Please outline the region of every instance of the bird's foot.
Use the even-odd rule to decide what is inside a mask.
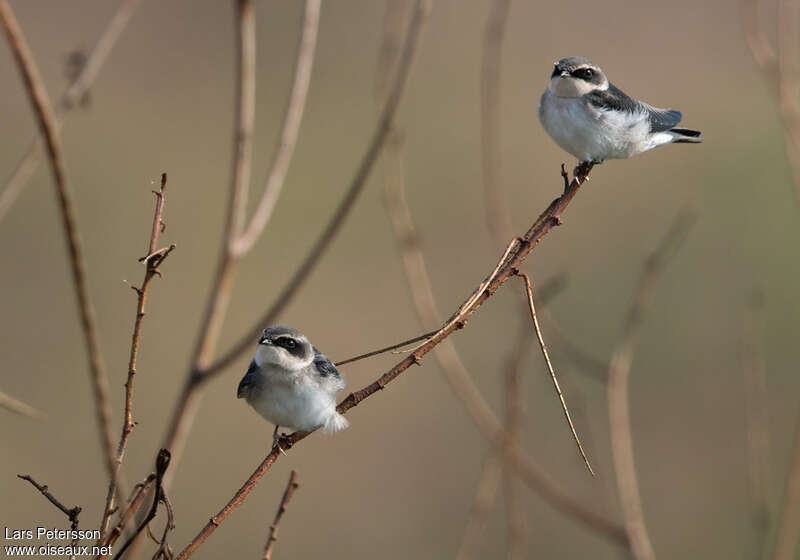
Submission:
[[[598,161],[582,161],[573,169],[573,175],[581,184],[589,179],[588,175],[593,167],[602,163],[602,160]]]
[[[281,441],[288,436],[283,433],[278,434],[278,428],[277,425],[273,433],[273,443],[272,447],[274,450],[275,446],[285,457],[286,453],[281,445]]]

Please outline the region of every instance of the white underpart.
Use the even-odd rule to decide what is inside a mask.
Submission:
[[[259,386],[250,391],[247,401],[260,415],[273,424],[297,430],[309,431],[321,427],[327,431],[337,431],[347,427],[350,423],[336,411],[335,393],[343,386],[343,381],[327,387],[305,371],[290,372],[267,364],[261,371]]]
[[[601,161],[607,159],[623,159],[673,141],[677,136],[669,132],[651,133],[647,112],[630,112],[598,109],[591,105],[582,97],[559,97],[547,89],[541,97],[539,111],[540,119],[544,128],[560,147],[582,161]]]
[[[304,362],[272,346],[261,346],[256,353],[255,360],[259,368],[257,380],[246,396],[247,402],[264,418],[275,425],[296,430],[310,431],[321,427],[326,431],[334,432],[346,428],[349,424],[348,420],[336,411],[336,393],[345,387],[344,381],[339,377],[330,376],[322,377],[316,371],[311,361]]]

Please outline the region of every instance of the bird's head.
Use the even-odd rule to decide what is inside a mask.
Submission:
[[[602,69],[584,57],[566,57],[554,63],[554,68],[551,74],[549,88],[551,92],[557,96],[570,98],[579,97],[596,90],[603,90],[608,89],[609,83]]]
[[[278,366],[291,371],[297,371],[311,364],[314,358],[314,349],[307,337],[295,329],[283,326],[272,326],[264,330],[261,337],[256,351],[255,360],[259,366],[270,365]]]

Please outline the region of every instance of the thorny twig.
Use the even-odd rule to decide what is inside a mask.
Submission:
[[[127,25],[140,0],[122,0],[92,51],[86,58],[79,73],[62,95],[56,111],[56,126],[60,129],[62,117],[75,106],[76,102],[84,98],[115,44]],[[38,135],[20,160],[0,194],[0,222],[3,219],[28,183],[37,166],[44,143],[42,136]]]
[[[292,470],[290,474],[289,478],[278,509],[272,524],[270,525],[268,538],[265,546],[265,550],[263,560],[271,560],[273,546],[277,539],[278,528],[281,520],[294,493],[299,486],[297,482],[297,476],[296,471]]]
[[[337,410],[342,415],[385,387],[413,365],[421,363],[422,358],[453,333],[466,325],[470,315],[512,277],[539,241],[557,225],[561,223],[560,217],[586,180],[586,173],[590,172],[592,164],[576,167],[576,175],[562,195],[553,201],[515,245],[511,253],[501,259],[504,263],[496,273],[490,274],[488,283],[482,283],[476,291],[480,293],[479,297],[471,296],[459,309],[431,338],[375,381],[358,391],[353,392],[338,405]],[[561,511],[573,517],[616,543],[627,546],[628,538],[623,528],[591,510],[567,495],[524,456],[519,447],[513,447],[509,452],[508,460],[527,484],[537,489],[546,500]],[[228,502],[200,531],[178,555],[178,560],[183,560],[189,557],[244,500],[283,453],[277,444]],[[295,432],[281,439],[282,451],[287,451],[298,442],[309,436],[310,432]],[[498,425],[494,432],[495,441],[501,442],[502,429]]]
[[[643,323],[644,314],[649,307],[652,291],[666,264],[683,242],[694,221],[694,215],[684,210],[678,214],[668,232],[656,248],[645,261],[621,340],[610,361],[607,385],[610,435],[612,455],[625,525],[631,545],[631,551],[636,560],[655,560],[655,554],[646,529],[639,492],[633,452],[628,390],[634,346]]]
[[[162,172],[159,190],[153,192],[156,197],[154,216],[148,247],[148,254],[139,260],[145,263],[145,272],[141,287],[133,287],[137,295],[137,305],[129,355],[128,373],[125,385],[124,414],[121,432],[116,452],[114,466],[108,489],[103,516],[100,525],[101,539],[105,536],[113,508],[118,475],[124,456],[128,440],[135,425],[132,412],[133,388],[136,371],[141,333],[145,314],[148,291],[152,280],[155,276],[160,275],[158,267],[176,246],[174,244],[162,249],[157,249],[159,235],[163,230],[163,212],[165,201],[165,189],[167,182],[167,174]]]
[[[109,384],[98,342],[94,311],[89,295],[86,277],[86,268],[76,223],[74,206],[67,180],[62,149],[55,115],[34,59],[10,6],[6,0],[0,0],[0,18],[23,80],[41,131],[44,136],[69,255],[69,259],[90,369],[90,378],[94,393],[97,420],[106,468],[110,475],[114,470],[114,459]]]

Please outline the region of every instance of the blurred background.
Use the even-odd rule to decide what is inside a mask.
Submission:
[[[771,550],[791,460],[797,413],[800,305],[797,288],[800,221],[774,97],[747,48],[739,5],[722,1],[637,4],[609,2],[512,2],[502,50],[499,183],[507,195],[514,232],[520,235],[563,188],[558,165],[576,163],[550,140],[537,121],[537,104],[556,58],[586,55],[603,67],[612,82],[636,98],[684,112],[683,126],[703,130],[704,144],[671,146],[597,167],[557,227],[533,252],[524,266],[538,284],[564,274],[568,285],[548,306],[543,335],[556,328],[595,359],[606,362],[617,346],[643,263],[685,204],[695,208],[697,223],[659,281],[635,353],[629,388],[634,448],[644,512],[655,552],[663,558],[755,558],[763,544],[757,513],[767,508],[766,551]],[[230,1],[143,1],[94,84],[89,105],[72,112],[63,129],[64,149],[113,398],[115,435],[119,428],[136,297],[125,282],[139,284],[152,220],[153,189],[162,171],[170,173],[162,244],[178,244],[151,289],[136,379],[133,431],[123,469],[132,482],[149,473],[187,370],[218,255],[229,179],[234,93],[234,17]],[[196,553],[196,558],[259,557],[289,472],[297,469],[300,484],[281,526],[275,558],[447,558],[456,555],[489,447],[446,385],[432,355],[347,415],[352,427],[334,436],[315,434],[282,457],[249,497]],[[6,527],[66,526],[64,516],[15,474],[29,473],[69,505],[81,505],[81,528],[97,528],[107,483],[98,439],[87,365],[50,171],[43,164],[0,225],[0,389],[47,414],[39,421],[0,410],[0,519]],[[440,309],[449,316],[492,268],[500,253],[486,226],[481,160],[480,73],[485,26],[491,2],[434,1],[396,120],[403,133],[407,198],[429,266]],[[386,3],[350,0],[323,3],[317,54],[297,149],[273,219],[240,268],[218,349],[228,349],[273,301],[320,231],[344,192],[367,145],[376,121],[374,86]],[[423,333],[415,315],[382,194],[384,172],[378,165],[343,230],[280,322],[297,327],[335,361]],[[577,454],[533,337],[523,360],[523,445],[532,458],[574,497],[621,523],[610,449],[605,385],[578,369],[557,344],[552,358],[598,476],[592,480]],[[273,428],[234,395],[250,358],[249,352],[207,385],[170,492],[178,525],[169,542],[179,551],[220,508],[266,455]],[[278,134],[292,75],[303,3],[258,1],[257,14],[257,113],[251,202],[258,199]],[[115,10],[116,1],[12,2],[53,99],[64,89],[68,53],[91,48]],[[502,418],[503,369],[519,333],[520,285],[511,281],[451,338],[488,401]],[[525,558],[627,558],[628,552],[547,505],[532,490],[518,485],[526,520]],[[0,48],[0,178],[9,176],[36,133],[36,122],[6,41]],[[768,445],[764,500],[753,500],[747,441],[747,356],[755,350],[765,357]],[[473,556],[505,557],[508,532],[501,490]],[[365,386],[402,358],[391,354],[341,367],[350,391]],[[774,37],[774,6],[763,12],[768,37]]]

